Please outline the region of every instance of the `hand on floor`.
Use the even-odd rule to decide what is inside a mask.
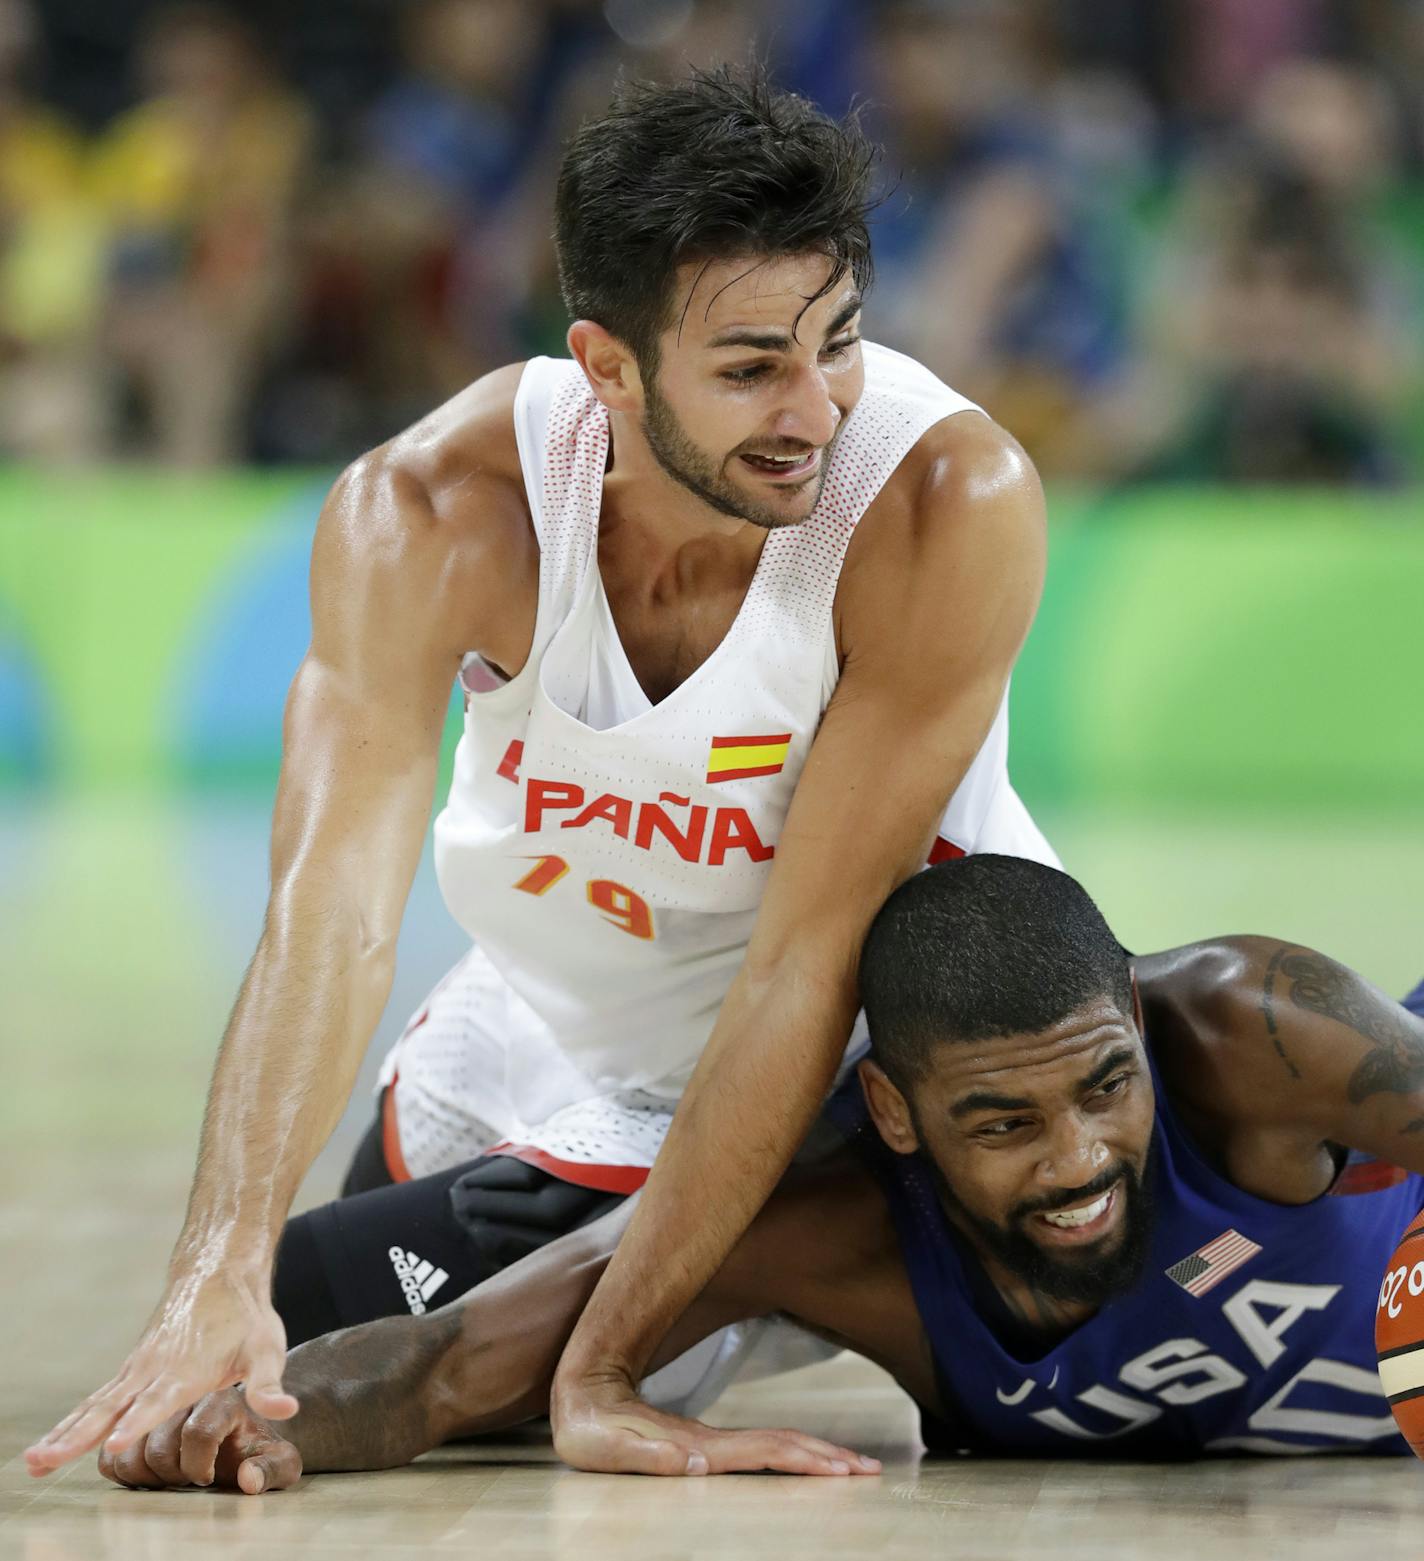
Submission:
[[[300,1451],[249,1409],[239,1390],[229,1389],[207,1396],[191,1409],[181,1410],[119,1455],[102,1448],[98,1461],[99,1473],[118,1484],[139,1488],[215,1487],[254,1495],[295,1486],[303,1471]]]
[[[789,1429],[721,1430],[652,1408],[641,1400],[626,1379],[585,1380],[556,1388],[551,1408],[557,1453],[575,1468],[600,1472],[684,1476],[763,1471],[810,1475],[879,1474],[880,1462],[812,1436]]]
[[[107,1440],[106,1449],[117,1457],[183,1407],[242,1380],[253,1408],[270,1419],[286,1419],[297,1413],[297,1400],[280,1387],[286,1359],[285,1332],[267,1293],[270,1281],[264,1272],[260,1283],[221,1271],[200,1278],[178,1277],[118,1375],[90,1395],[24,1454],[30,1474],[41,1477]]]

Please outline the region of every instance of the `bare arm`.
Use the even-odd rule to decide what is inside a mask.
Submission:
[[[1424,1174],[1424,1022],[1357,973],[1319,953],[1299,946],[1275,943],[1266,956],[1261,974],[1261,1019],[1279,1057],[1298,1074],[1300,1109],[1329,1141],[1375,1154]],[[1276,1094],[1289,1101],[1292,1092],[1287,1089]]]
[[[302,1404],[297,1415],[275,1427],[253,1411],[237,1387],[209,1394],[116,1454],[105,1446],[98,1467],[106,1477],[129,1486],[218,1485],[256,1493],[292,1486],[305,1473],[399,1467],[457,1435],[512,1426],[545,1411],[549,1381],[564,1341],[611,1252],[627,1216],[622,1210],[551,1244],[449,1304],[424,1316],[392,1316],[320,1336],[296,1348],[287,1358],[284,1380]]]
[[[544,1413],[560,1352],[626,1226],[632,1208],[628,1206],[545,1247],[446,1306],[423,1317],[390,1317],[315,1339],[291,1352],[286,1377],[303,1402],[300,1413],[276,1431],[247,1412],[237,1391],[216,1395],[117,1458],[101,1457],[101,1471],[125,1484],[237,1483],[244,1456],[265,1461],[264,1489],[293,1483],[300,1472],[398,1467],[453,1438],[503,1429]],[[844,1164],[795,1175],[771,1199],[710,1284],[679,1321],[654,1358],[655,1369],[729,1322],[781,1311],[884,1364],[922,1402],[934,1404],[936,1388],[922,1329],[879,1193],[856,1165]],[[708,1470],[760,1468],[800,1473],[869,1472],[876,1463],[815,1438],[789,1432],[719,1432],[703,1427],[712,1450]],[[648,1434],[656,1436],[670,1419],[648,1409]]]
[[[438,581],[440,538],[425,495],[407,476],[379,465],[347,475],[334,493],[319,524],[312,565],[313,641],[289,693],[284,728],[284,758],[273,822],[270,896],[262,933],[220,1048],[204,1122],[197,1173],[174,1265],[185,1268],[204,1249],[264,1280],[294,1190],[344,1109],[359,1063],[389,994],[399,927],[430,813],[441,730],[461,636],[458,616],[416,606]]]
[[[454,1436],[513,1426],[544,1411],[558,1353],[617,1240],[626,1215],[620,1210],[549,1245],[444,1307],[423,1316],[392,1316],[323,1335],[300,1346],[287,1357],[284,1381],[301,1402],[298,1414],[274,1427],[254,1412],[236,1387],[209,1394],[116,1454],[105,1446],[98,1467],[105,1476],[127,1486],[219,1485],[254,1493],[288,1487],[305,1473],[399,1467]]]
[[[288,1373],[305,1406],[289,1429],[308,1470],[389,1467],[454,1438],[500,1430],[546,1413],[561,1350],[626,1230],[635,1201],[541,1249],[425,1318],[394,1317],[316,1339],[292,1352]],[[880,1194],[857,1164],[842,1162],[789,1176],[655,1352],[648,1369],[656,1370],[728,1323],[781,1312],[885,1364],[921,1401],[933,1403],[936,1390],[914,1304]],[[776,1467],[801,1469],[801,1441],[790,1437],[775,1446]],[[743,1460],[750,1449],[731,1436],[727,1453]]]
[[[535,1252],[457,1300],[423,1317],[392,1317],[311,1340],[289,1356],[289,1379],[303,1397],[303,1409],[289,1430],[308,1470],[393,1467],[455,1437],[507,1428],[547,1412],[549,1387],[562,1347],[627,1224],[627,1209],[622,1209]]]
[[[572,1338],[556,1383],[553,1412],[559,1454],[581,1468],[684,1473],[686,1458],[653,1456],[628,1431],[634,1386],[656,1346],[745,1230],[807,1131],[843,1052],[855,1012],[857,956],[869,921],[894,887],[925,861],[937,821],[990,729],[1040,593],[1043,567],[1043,511],[1038,481],[1018,447],[985,418],[950,418],[922,442],[913,487],[881,510],[843,580],[842,675],[797,788],[747,955],[686,1092],[631,1226]]]
[[[519,642],[518,540],[529,528],[505,486],[477,469],[467,470],[458,503],[415,436],[410,450],[367,457],[338,482],[320,517],[312,559],[313,642],[289,693],[272,841],[270,897],[262,933],[219,1052],[204,1120],[196,1177],[163,1297],[146,1333],[120,1374],[31,1450],[31,1471],[45,1473],[109,1434],[115,1451],[205,1391],[245,1378],[252,1404],[270,1416],[290,1416],[297,1405],[280,1387],[285,1339],[269,1298],[271,1257],[293,1193],[345,1106],[361,1059],[390,991],[398,929],[429,817],[445,708],[463,650],[492,647],[518,665],[529,639]]]

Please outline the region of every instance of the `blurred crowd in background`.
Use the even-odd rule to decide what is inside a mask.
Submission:
[[[868,336],[912,352],[1018,434],[1049,477],[1098,483],[1152,480],[1399,485],[1419,476],[1424,452],[1424,0],[247,0],[235,7],[129,0],[0,0],[0,452],[50,463],[139,458],[195,468],[241,462],[337,463],[384,439],[488,368],[539,352],[562,353],[565,325],[551,245],[552,185],[561,143],[578,120],[605,105],[617,71],[656,77],[758,53],[782,81],[838,114],[857,102],[884,155]]]

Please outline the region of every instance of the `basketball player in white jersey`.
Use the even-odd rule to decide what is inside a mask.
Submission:
[[[360,1186],[445,1170],[497,1148],[570,1182],[599,1191],[631,1191],[667,1140],[627,1235],[570,1344],[553,1397],[557,1449],[580,1467],[687,1473],[707,1467],[694,1428],[648,1419],[632,1388],[657,1344],[757,1211],[814,1120],[852,1038],[857,951],[872,914],[895,885],[927,861],[983,849],[1054,860],[1008,783],[1006,689],[1043,583],[1043,505],[1035,473],[1011,437],[914,361],[860,341],[861,302],[871,274],[866,208],[873,153],[862,137],[760,79],[723,71],[664,87],[631,87],[570,143],[560,174],[556,225],[572,355],[496,371],[344,474],[323,510],[312,561],[313,642],[289,696],[266,925],[216,1064],[191,1203],[158,1310],[125,1366],[29,1452],[40,1474],[104,1439],[115,1454],[205,1392],[243,1379],[253,1410],[280,1419],[298,1408],[281,1387],[284,1333],[270,1302],[272,1253],[295,1188],[340,1115],[389,990],[397,930],[424,836],[450,679],[462,679],[469,713],[435,847],[443,893],[475,945],[413,1022],[386,1063],[381,1162]]]

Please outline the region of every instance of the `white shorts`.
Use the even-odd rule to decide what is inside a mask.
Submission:
[[[389,1166],[398,1179],[434,1174],[499,1148],[573,1183],[612,1192],[630,1193],[641,1186],[666,1133],[676,1101],[635,1090],[602,1091],[576,1069],[563,1052],[525,1024],[510,1024],[510,1005],[517,1000],[478,948],[474,948],[440,982],[406,1028],[382,1069],[381,1084],[393,1083],[395,1132],[387,1135],[388,1162],[394,1135],[399,1161]]]

